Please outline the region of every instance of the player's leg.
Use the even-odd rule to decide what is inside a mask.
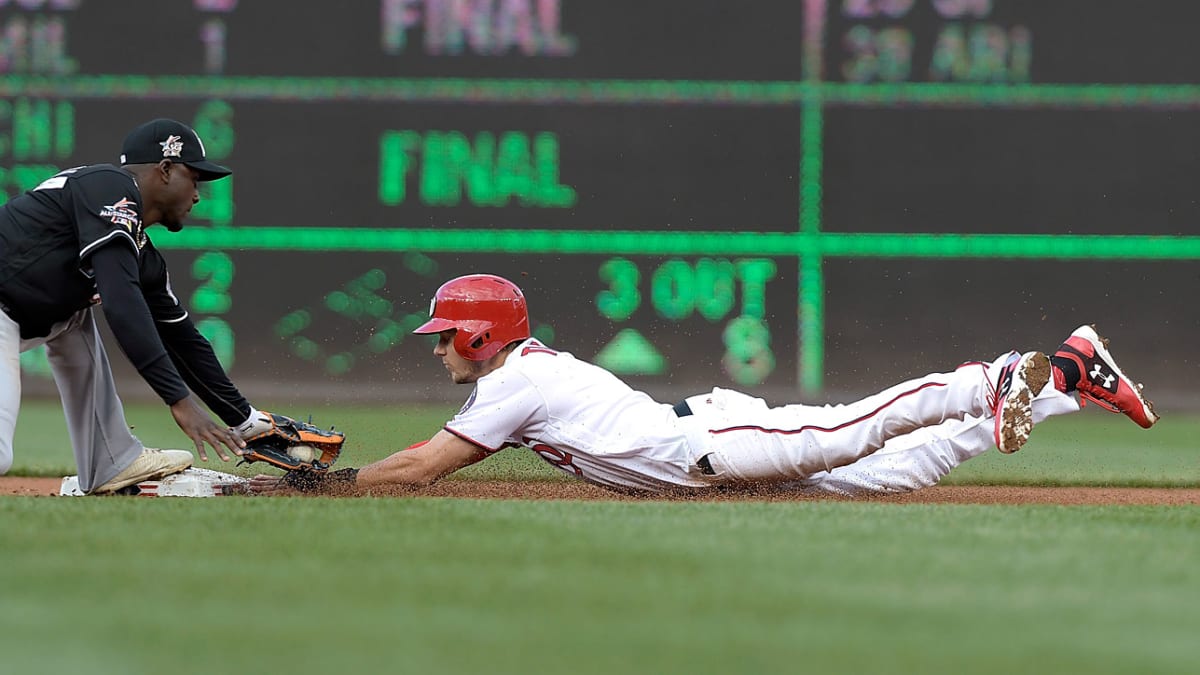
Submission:
[[[969,418],[920,430],[887,443],[883,449],[852,464],[816,474],[796,487],[806,492],[850,496],[904,492],[934,485],[953,468],[993,446],[992,422],[986,418]],[[1083,406],[1083,399],[1095,401],[1107,409],[1125,414],[1142,427],[1152,426],[1158,419],[1151,402],[1144,396],[1142,388],[1124,373],[1108,350],[1108,341],[1098,335],[1093,326],[1080,326],[1051,357],[1053,380],[1032,403],[1033,423],[1039,423],[1050,416],[1076,412]]]
[[[0,309],[0,475],[5,474],[11,468],[14,453],[13,444],[17,417],[19,412],[21,391],[20,366],[19,358],[20,344],[19,326]]]
[[[970,417],[962,420],[952,420],[936,426],[923,428],[907,435],[890,440],[882,449],[851,464],[816,474],[796,487],[806,493],[854,496],[908,492],[935,485],[954,468],[994,447],[993,421],[987,417]],[[1049,417],[1078,411],[1081,407],[1073,397],[1047,385],[1032,402],[1033,421],[1036,425]]]
[[[796,405],[765,409],[747,407],[714,415],[702,405],[691,405],[699,423],[708,425],[704,446],[712,453],[707,459],[717,477],[750,481],[798,479],[849,464],[882,448],[890,440],[951,419],[1002,417],[1007,422],[1001,439],[1018,446],[1029,436],[1031,399],[1041,391],[1050,376],[1050,362],[1044,354],[1032,352],[1025,355],[1006,354],[990,364],[970,362],[949,373],[938,373],[908,381],[851,404],[819,407]]]
[[[81,311],[69,320],[55,326],[46,343],[48,358],[60,395],[79,474],[80,489],[85,492],[104,484],[134,462],[143,452],[143,444],[130,432],[103,344],[90,308]]]

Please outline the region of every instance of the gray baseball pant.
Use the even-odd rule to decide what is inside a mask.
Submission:
[[[97,329],[90,306],[53,327],[47,337],[22,341],[18,325],[4,312],[0,310],[0,476],[12,466],[14,432],[20,405],[21,385],[19,354],[44,344],[62,403],[78,472],[80,490],[88,492],[110,480],[133,462],[143,452],[143,445],[129,430],[104,346]]]

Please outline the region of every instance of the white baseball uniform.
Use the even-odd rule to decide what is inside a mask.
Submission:
[[[992,447],[991,398],[1007,353],[992,363],[968,363],[949,373],[934,374],[908,381],[851,404],[819,406],[789,405],[771,408],[761,399],[719,388],[687,400],[693,414],[679,417],[671,405],[658,403],[605,370],[529,339],[517,346],[501,367],[480,378],[463,408],[444,428],[490,453],[512,446],[527,446],[559,470],[607,487],[661,492],[742,482],[798,481],[797,488],[820,490],[822,481],[830,493],[904,491],[933,484],[953,466]],[[1035,404],[1035,413],[1043,416],[1079,409],[1072,398],[1048,388]],[[890,443],[896,446],[892,461],[861,462]]]

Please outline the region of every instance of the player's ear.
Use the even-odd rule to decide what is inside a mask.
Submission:
[[[164,159],[158,163],[157,167],[158,175],[161,176],[164,182],[169,182],[171,169],[173,165],[172,160]]]

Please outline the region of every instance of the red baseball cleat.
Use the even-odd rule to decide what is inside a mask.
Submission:
[[[1153,411],[1153,404],[1142,395],[1142,384],[1136,384],[1123,373],[1107,349],[1108,341],[1100,336],[1092,325],[1084,325],[1075,330],[1053,356],[1073,361],[1079,370],[1080,377],[1074,388],[1082,395],[1081,406],[1088,399],[1108,410],[1122,413],[1144,428],[1150,428],[1160,417]]]
[[[1006,362],[997,380],[993,405],[993,414],[995,422],[994,437],[997,448],[1003,453],[1010,454],[1020,449],[1028,439],[1033,427],[1032,401],[1042,390],[1050,378],[1051,368],[1049,358],[1041,352],[1029,352],[1022,355],[1013,352]]]

